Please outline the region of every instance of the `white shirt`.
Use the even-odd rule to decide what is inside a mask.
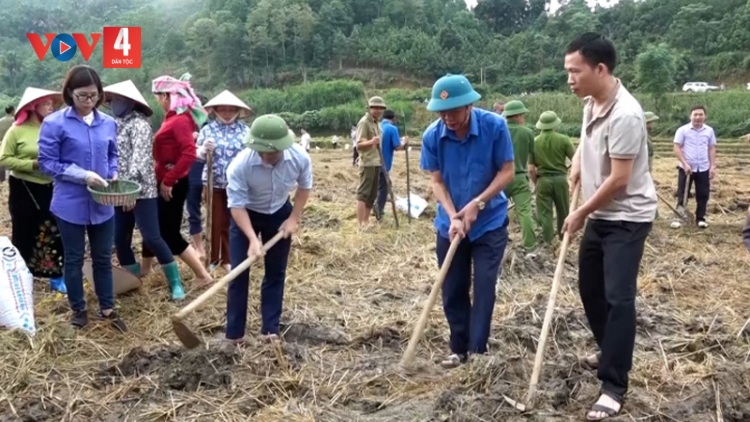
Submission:
[[[82,117],[82,119],[87,125],[91,126],[94,120],[94,115],[93,111],[87,115]]]
[[[301,145],[305,150],[309,150],[311,137],[310,136],[308,133],[304,133],[301,137],[300,140]]]

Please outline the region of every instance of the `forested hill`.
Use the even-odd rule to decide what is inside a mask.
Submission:
[[[143,67],[139,70],[106,70],[103,75],[110,82],[133,78],[145,91],[151,78],[164,73],[178,75],[189,70],[198,89],[209,93],[225,87],[241,89],[287,85],[315,79],[354,78],[376,86],[424,86],[446,72],[461,72],[499,92],[510,94],[565,88],[562,60],[564,46],[574,35],[589,30],[602,31],[618,44],[622,62],[617,74],[631,86],[636,88],[648,75],[637,77],[636,57],[647,50],[672,57],[673,88],[689,80],[743,85],[750,66],[750,2],[743,0],[622,0],[614,7],[590,10],[584,0],[569,0],[551,17],[546,0],[479,0],[475,9],[468,11],[463,0],[29,0],[0,0],[0,93],[11,96],[20,94],[26,86],[59,87],[60,78],[73,63],[59,63],[50,55],[40,63],[27,40],[26,32],[100,32],[103,25],[134,25],[143,27]],[[88,64],[101,68],[101,47],[98,47]]]

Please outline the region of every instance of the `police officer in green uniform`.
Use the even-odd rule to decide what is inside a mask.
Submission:
[[[360,227],[365,227],[369,222],[369,217],[377,197],[380,172],[382,165],[379,151],[381,132],[380,120],[383,112],[386,108],[386,104],[381,97],[376,96],[369,99],[368,104],[368,112],[360,120],[357,125],[356,136],[356,147],[359,153],[360,163],[360,182],[357,192],[357,216]]]
[[[651,136],[654,122],[659,119],[659,116],[652,112],[649,111],[644,113],[648,134],[647,144],[648,150],[648,162],[649,172],[653,173],[652,167],[653,161],[654,152],[652,138]],[[658,208],[657,210],[655,218],[659,218]]]
[[[532,216],[532,196],[528,171],[528,164],[534,154],[534,135],[530,128],[524,127],[525,115],[529,111],[521,101],[514,100],[507,103],[503,114],[506,118],[509,131],[513,142],[515,171],[514,181],[505,189],[506,195],[515,203],[515,212],[520,224],[522,233],[522,242],[525,249],[530,252],[536,247],[536,239],[534,223]]]
[[[570,138],[559,133],[555,130],[561,121],[554,111],[544,111],[535,126],[542,132],[535,139],[534,152],[529,162],[529,173],[536,186],[537,221],[542,228],[543,242],[550,244],[554,235],[553,226],[553,206],[557,216],[557,235],[561,236],[563,223],[569,212],[569,187],[567,177],[567,170],[566,159],[572,159],[575,153],[575,148]]]

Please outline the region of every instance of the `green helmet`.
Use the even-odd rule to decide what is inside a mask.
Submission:
[[[382,97],[378,96],[373,96],[375,97],[370,98],[368,102],[368,107],[377,108],[381,108],[385,109],[387,108],[385,103]]]
[[[266,114],[255,119],[250,128],[249,134],[246,136],[245,141],[246,146],[258,152],[279,152],[290,148],[294,143],[294,139],[289,130],[285,121],[279,116],[272,114]]]
[[[561,123],[561,119],[558,117],[554,111],[546,111],[541,114],[537,123],[536,124],[536,128],[540,130],[550,130],[554,129]]]
[[[529,111],[525,106],[520,100],[514,100],[505,104],[505,107],[503,115],[507,117],[511,117],[516,115],[528,113]]]
[[[432,89],[431,99],[427,105],[427,110],[434,112],[446,111],[456,109],[470,105],[482,98],[481,95],[474,90],[470,82],[465,76],[448,74],[435,82]]]
[[[645,120],[647,123],[650,122],[654,121],[659,120],[659,115],[658,117],[655,113],[648,111],[649,112],[645,112]]]

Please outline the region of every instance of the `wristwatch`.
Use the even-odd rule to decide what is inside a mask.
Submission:
[[[484,209],[485,207],[485,202],[478,198],[475,198],[473,201],[477,204],[478,208],[480,211]]]

